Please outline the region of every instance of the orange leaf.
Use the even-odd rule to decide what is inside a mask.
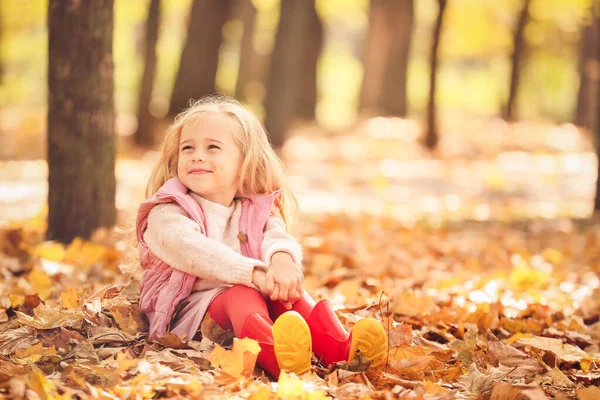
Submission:
[[[234,378],[238,379],[244,377],[248,377],[252,376],[255,367],[257,355],[260,351],[260,347],[256,341],[248,338],[240,339],[235,338],[232,350],[227,350],[217,345],[213,351],[208,357],[208,359],[214,367],[220,367],[221,371]]]
[[[65,292],[62,292],[60,296],[61,302],[61,303],[64,308],[71,309],[79,307],[79,299],[77,291],[75,288],[72,288]]]
[[[600,388],[596,387],[588,387],[581,389],[577,390],[577,395],[579,399],[580,400],[596,400],[600,399]]]

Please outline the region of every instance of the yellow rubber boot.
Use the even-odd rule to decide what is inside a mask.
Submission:
[[[388,341],[386,332],[380,322],[373,318],[364,318],[356,323],[353,328],[351,334],[351,343],[348,358],[349,364],[370,362],[369,369],[378,368],[385,360],[388,348]],[[356,356],[361,358],[355,361]]]
[[[311,367],[312,349],[312,342],[310,330],[306,322],[299,313],[292,311],[288,311],[277,318],[273,325],[272,329],[275,355],[280,369],[295,373],[296,375],[300,375],[309,371]]]

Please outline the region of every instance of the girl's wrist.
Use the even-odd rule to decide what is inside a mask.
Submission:
[[[285,251],[278,251],[274,253],[273,253],[271,257],[271,263],[274,261],[289,261],[293,263],[294,263],[294,259],[292,255],[289,253]]]

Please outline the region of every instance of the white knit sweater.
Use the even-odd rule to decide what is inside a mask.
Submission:
[[[282,251],[290,254],[297,265],[301,268],[302,254],[300,246],[286,231],[283,220],[275,216],[269,217],[264,232],[264,236],[261,248],[261,261],[241,255],[239,232],[239,221],[241,214],[242,204],[240,200],[235,200],[229,208],[209,201],[192,193],[193,198],[199,203],[204,212],[206,221],[207,235],[202,234],[197,224],[189,218],[183,209],[174,203],[156,205],[149,213],[147,229],[144,234],[144,239],[150,250],[159,258],[174,268],[199,277],[194,286],[194,290],[204,290],[236,284],[241,284],[252,287],[252,272],[255,267],[268,269],[271,257],[274,253]]]

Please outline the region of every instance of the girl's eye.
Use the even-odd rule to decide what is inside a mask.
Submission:
[[[192,146],[188,145],[185,146],[181,148],[183,149],[180,150],[184,151],[188,149],[192,149]]]
[[[215,149],[220,149],[219,147],[213,144],[209,145],[208,148],[209,150],[214,148]]]

